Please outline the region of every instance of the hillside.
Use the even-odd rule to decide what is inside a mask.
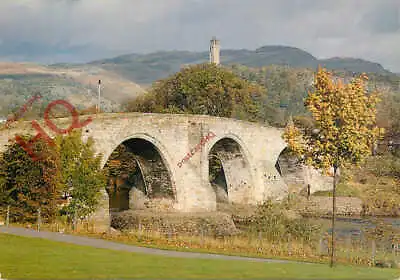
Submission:
[[[345,70],[351,72],[355,72],[360,73],[360,72],[380,74],[389,74],[390,72],[384,69],[380,64],[373,62],[367,61],[362,59],[350,58],[344,58],[334,57],[334,58],[319,60],[319,64],[324,67],[331,69],[339,70],[340,69]]]
[[[390,74],[390,72],[384,69],[380,64],[360,59],[352,58],[335,58],[319,60],[308,52],[297,48],[284,46],[266,46],[253,50],[221,50],[221,63],[224,65],[241,64],[249,67],[262,67],[272,65],[282,65],[299,68],[308,68],[314,70],[320,65],[332,70],[345,70],[349,72],[361,72],[381,74]],[[196,64],[208,61],[208,52],[169,51],[146,54],[130,54],[92,62],[87,65],[97,66],[107,70],[115,72],[124,77],[141,85],[147,86],[159,79],[164,78],[178,71],[183,66],[189,64]]]
[[[90,107],[96,104],[97,100],[97,84],[99,79],[103,80],[102,92],[102,108],[106,111],[114,111],[119,110],[121,103],[144,92],[142,88],[131,81],[122,78],[115,74],[100,68],[83,65],[82,66],[66,65],[43,66],[34,64],[12,63],[0,63],[0,97],[2,101],[0,105],[0,115],[6,116],[24,103],[31,96],[35,93],[40,93],[43,97],[41,106],[37,105],[37,109],[41,111],[41,108],[51,100],[62,99],[67,100],[79,108],[82,109]]]
[[[228,67],[236,74],[242,78],[261,85],[267,89],[267,95],[262,98],[263,110],[261,110],[263,119],[276,126],[284,126],[288,116],[299,117],[306,121],[304,117],[308,114],[304,104],[304,99],[309,91],[313,89],[312,85],[314,76],[314,71],[306,68],[296,68],[285,66],[272,65],[266,67],[256,68],[239,65],[232,65]],[[387,128],[387,133],[391,133],[396,135],[400,133],[400,76],[392,73],[384,74],[369,73],[368,89],[372,91],[377,89],[381,94],[382,101],[378,107],[378,122],[380,126]],[[333,70],[334,76],[343,78],[347,82],[354,77],[354,73],[341,69],[339,70]]]

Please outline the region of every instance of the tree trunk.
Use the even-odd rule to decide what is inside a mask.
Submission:
[[[335,242],[335,225],[336,205],[336,192],[337,172],[337,167],[335,164],[334,169],[333,188],[333,192],[332,197],[333,201],[332,208],[333,206],[332,213],[332,231],[331,250],[331,254],[330,267],[333,267],[334,263]]]

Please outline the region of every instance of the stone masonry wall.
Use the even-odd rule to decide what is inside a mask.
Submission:
[[[298,193],[306,191],[307,185],[310,184],[310,194],[314,193],[318,191],[325,191],[332,190],[333,182],[333,177],[322,174],[321,172],[311,167],[309,167],[299,164],[296,159],[289,157],[283,153],[278,160],[279,168],[280,168],[283,179],[288,186],[290,188],[291,192]]]

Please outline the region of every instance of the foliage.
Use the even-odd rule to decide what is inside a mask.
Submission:
[[[76,130],[65,136],[57,136],[55,141],[58,153],[60,157],[61,165],[62,182],[64,186],[64,191],[70,195],[71,199],[70,203],[62,209],[71,217],[75,215],[80,218],[86,217],[95,211],[101,189],[105,189],[106,185],[106,178],[101,169],[101,155],[95,155],[93,146],[94,142],[90,137],[85,143],[82,140],[81,130]]]
[[[293,117],[293,121],[294,125],[305,131],[307,133],[311,133],[312,129],[316,128],[315,127],[315,121],[309,116],[299,115]]]
[[[213,116],[227,117],[255,121],[258,117],[258,98],[265,92],[260,86],[251,84],[248,82],[239,78],[231,72],[212,64],[202,64],[185,68],[174,75],[155,84],[149,94],[129,104],[128,109],[130,111],[172,113],[206,114]]]
[[[296,238],[302,238],[309,241],[313,239],[319,231],[319,227],[308,223],[303,219],[291,219],[286,216],[282,208],[279,204],[275,203],[268,199],[267,201],[258,206],[255,214],[252,219],[252,226],[256,230],[260,232],[265,232],[268,237],[275,240],[286,239],[291,237]]]
[[[104,169],[108,176],[114,177],[129,174],[137,168],[137,162],[134,153],[130,152],[125,145],[119,145],[111,154],[108,161],[105,166]]]
[[[122,144],[117,147],[112,153],[109,158],[103,170],[104,173],[108,179],[107,189],[108,193],[111,198],[118,195],[121,191],[122,182],[131,185],[135,185],[135,176],[140,172],[135,154],[129,151],[126,146]],[[145,193],[147,194],[145,188]]]
[[[341,80],[333,81],[331,73],[325,70],[320,68],[315,76],[314,87],[314,91],[309,93],[305,101],[307,107],[315,121],[316,129],[312,130],[310,134],[304,134],[301,141],[298,140],[298,135],[294,133],[290,134],[290,130],[286,130],[283,136],[285,140],[288,144],[288,148],[295,154],[299,155],[303,161],[307,164],[327,171],[333,167],[333,191],[332,240],[331,261],[330,265],[332,268],[334,261],[334,247],[335,195],[338,169],[343,167],[347,163],[358,164],[371,154],[373,146],[377,141],[379,129],[376,126],[376,106],[379,101],[377,93],[371,93],[367,91],[364,82],[368,78],[364,75],[354,79],[349,84],[343,84]]]
[[[275,126],[284,126],[289,115],[303,115],[307,114],[303,99],[306,97],[307,90],[311,89],[310,83],[312,80],[312,71],[305,69],[297,69],[284,66],[280,66],[274,65],[266,67],[256,68],[251,68],[240,65],[232,65],[231,69],[234,73],[251,82],[259,84],[267,89],[268,95],[264,95],[259,99],[262,107],[260,111],[260,118]]]
[[[41,155],[40,160],[33,161],[20,145],[14,142],[10,143],[0,159],[0,206],[10,206],[13,219],[20,222],[24,221],[33,222],[37,219],[37,212],[40,207],[42,219],[52,221],[59,212],[61,206],[66,202],[63,194],[69,193],[72,199],[64,210],[70,215],[75,212],[80,217],[86,216],[94,211],[97,201],[97,196],[100,189],[105,187],[105,178],[100,168],[101,155],[95,156],[93,149],[93,142],[90,138],[85,144],[81,139],[81,131],[75,131],[65,137],[57,136],[55,140],[56,146],[52,146],[43,141],[39,140],[33,143],[33,149],[36,155]],[[26,142],[33,136],[24,136]]]
[[[345,183],[341,175],[341,180],[338,184],[336,188],[336,195],[340,197],[360,197],[361,193],[359,189],[352,185]],[[326,196],[330,197],[334,196],[332,191],[318,191],[314,193],[313,192],[313,196]]]
[[[309,126],[312,119],[304,104],[304,100],[307,96],[307,92],[312,90],[313,73],[312,69],[273,65],[255,68],[234,64],[229,67],[234,73],[247,80],[261,85],[267,89],[268,95],[261,96],[261,103],[260,118],[273,125],[283,127],[287,122],[288,115],[292,115],[295,123],[301,126],[305,125]],[[399,86],[400,76],[388,73],[384,74],[369,73],[366,85],[369,91],[379,90],[383,94],[380,96],[383,101],[379,103],[377,109],[377,122],[378,126],[384,128],[388,132],[384,135],[389,138],[396,136],[400,138],[400,103]],[[334,78],[342,78],[346,82],[350,81],[356,74],[353,72],[342,70],[336,70],[332,72]]]
[[[341,174],[341,184],[343,184],[343,188],[350,189],[354,189],[358,192],[357,196],[361,198],[363,202],[364,212],[365,215],[374,216],[384,215],[389,216],[400,214],[400,159],[388,153],[372,157],[370,157],[358,167],[348,166],[345,171],[345,175],[351,175],[344,177]]]
[[[341,169],[340,180],[335,193],[339,196],[346,196],[357,197],[361,199],[363,203],[363,214],[369,216],[396,216],[400,215],[400,159],[389,153],[369,157],[358,166],[346,165]],[[333,196],[331,191],[313,193],[319,196]]]
[[[379,126],[385,129],[385,138],[390,139],[400,139],[400,94],[393,92],[388,92],[382,96],[382,102],[379,103],[378,108],[378,113],[377,122]]]
[[[212,157],[209,157],[209,181],[213,183],[215,183],[216,180],[223,170],[223,166],[221,161],[218,157],[214,156],[210,156]]]
[[[310,111],[315,122],[317,130],[310,134],[303,134],[304,144],[294,139],[292,135],[285,133],[284,137],[290,148],[293,152],[302,155],[307,164],[327,170],[332,167],[336,169],[346,162],[357,163],[361,161],[366,157],[371,154],[371,149],[377,138],[378,134],[378,130],[376,127],[376,105],[379,100],[377,94],[366,92],[364,81],[368,78],[365,75],[354,79],[348,84],[343,84],[340,79],[336,82],[333,81],[330,73],[323,69],[319,69],[315,76],[314,86],[315,90],[309,94],[304,103]],[[300,143],[300,145],[291,145],[291,143]]]
[[[302,155],[305,151],[305,144],[302,135],[301,131],[295,125],[292,119],[289,119],[288,123],[285,129],[283,136],[285,140],[288,144],[289,150],[288,148],[289,154],[297,154]]]
[[[32,145],[36,154],[42,154],[42,159],[38,161],[33,161],[31,157],[25,152],[21,146],[13,141],[9,144],[0,159],[0,205],[5,206],[10,206],[11,210],[11,218],[16,221],[27,221],[34,222],[37,218],[37,212],[40,207],[41,213],[41,218],[45,221],[52,221],[56,215],[58,210],[57,206],[61,201],[61,191],[60,162],[56,153],[44,142],[40,140]],[[24,136],[25,142],[32,137]]]

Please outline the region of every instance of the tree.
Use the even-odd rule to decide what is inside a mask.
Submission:
[[[333,168],[333,204],[332,227],[332,248],[330,265],[333,266],[334,258],[334,238],[336,203],[335,195],[338,169],[346,163],[358,164],[371,154],[372,148],[378,137],[378,129],[376,125],[376,106],[379,101],[378,94],[367,92],[364,82],[368,79],[364,74],[345,85],[339,78],[335,82],[332,78],[332,74],[320,68],[315,76],[314,91],[308,93],[305,103],[313,118],[316,128],[310,134],[299,133],[292,123],[287,128],[283,136],[290,150],[301,158],[306,164],[326,170]]]
[[[397,142],[400,137],[400,99],[397,92],[387,92],[383,97],[378,107],[378,114],[377,121],[380,127],[384,128],[384,136],[387,141],[386,142],[392,141]],[[398,146],[392,147],[393,148],[392,152],[399,157],[399,150]]]
[[[82,137],[81,130],[75,130],[66,136],[57,136],[55,140],[56,146],[61,162],[61,167],[62,181],[64,188],[64,192],[69,194],[71,200],[64,210],[70,218],[74,216],[81,218],[87,217],[95,211],[98,201],[100,190],[106,187],[106,178],[100,167],[102,155],[96,155],[93,146],[93,141],[90,137],[86,142],[82,141]]]
[[[128,111],[168,113],[178,113],[203,114],[215,116],[235,118],[253,121],[258,119],[259,104],[258,99],[266,91],[262,87],[243,80],[231,72],[221,67],[211,64],[201,64],[188,67],[168,78],[155,83],[148,94],[135,100],[128,105]]]
[[[69,216],[86,217],[95,211],[101,189],[106,187],[106,177],[100,166],[102,155],[95,155],[93,147],[94,142],[90,137],[85,143],[82,139],[81,130],[75,130],[66,136],[58,135],[54,141],[56,145],[49,145],[40,139],[32,143],[32,149],[35,155],[40,155],[40,160],[34,161],[28,153],[17,143],[13,141],[8,146],[5,152],[1,154],[0,161],[0,206],[10,205],[16,221],[25,221],[34,222],[38,208],[40,208],[42,216],[47,222],[53,220],[59,212],[62,205],[65,201],[65,194],[72,199],[63,210]],[[21,136],[26,142],[34,137],[30,136]]]
[[[42,156],[40,161],[34,161],[23,149],[20,145],[13,141],[11,141],[7,148],[2,154],[0,158],[0,205],[5,206],[10,206],[13,220],[19,222],[34,222],[37,217],[37,212],[40,207],[41,211],[41,217],[46,221],[51,222],[55,217],[58,211],[58,206],[61,202],[61,193],[60,162],[54,150],[43,141],[39,140],[33,144],[33,149],[36,153],[40,153]],[[27,141],[33,136],[22,136]]]

